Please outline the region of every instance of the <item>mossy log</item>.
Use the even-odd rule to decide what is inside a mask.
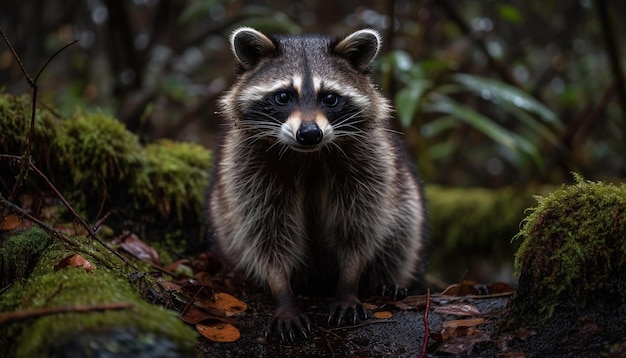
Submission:
[[[576,175],[576,185],[564,186],[545,197],[539,198],[539,203],[524,221],[518,238],[523,239],[515,260],[515,267],[519,277],[519,288],[511,301],[507,326],[512,329],[522,327],[534,330],[538,333],[529,343],[538,353],[546,355],[565,352],[609,354],[616,347],[626,346],[626,184],[614,185],[587,181]]]
[[[0,247],[0,265],[3,269],[3,281],[11,281],[11,285],[0,296],[0,356],[6,357],[91,356],[105,356],[128,357],[137,356],[164,357],[193,356],[195,351],[196,335],[193,329],[183,323],[174,312],[153,304],[147,303],[129,283],[127,276],[134,271],[119,258],[93,240],[79,236],[53,239],[42,229],[36,227],[9,238]],[[81,257],[80,264],[68,263],[67,257]],[[6,266],[24,268],[19,270],[7,270]],[[33,272],[25,277],[26,267]]]
[[[58,118],[50,107],[38,106],[36,116],[31,152],[33,162],[88,221],[93,222],[110,212],[106,224],[116,229],[126,227],[149,236],[152,241],[167,243],[172,252],[181,252],[183,247],[191,252],[205,248],[202,214],[203,194],[208,183],[211,163],[211,152],[199,145],[162,140],[145,146],[141,145],[138,136],[125,129],[124,125],[112,117],[101,113],[78,113],[68,118]],[[0,154],[22,155],[25,150],[31,110],[31,97],[0,94]],[[0,182],[4,188],[12,188],[20,167],[17,163],[5,160],[0,162]],[[40,179],[31,174],[22,192],[50,192]]]

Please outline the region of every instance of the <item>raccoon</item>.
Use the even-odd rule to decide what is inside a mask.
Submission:
[[[342,38],[318,35],[292,36],[268,36],[252,28],[243,27],[234,31],[229,39],[236,61],[236,81],[220,100],[221,114],[225,122],[223,137],[216,151],[216,161],[207,200],[210,232],[217,250],[235,267],[268,288],[276,304],[274,315],[265,335],[278,335],[282,341],[294,340],[297,333],[305,337],[312,332],[310,320],[297,308],[294,292],[336,296],[329,313],[329,324],[356,323],[368,317],[358,297],[388,284],[406,287],[421,273],[426,235],[426,213],[421,183],[397,133],[389,129],[392,108],[370,79],[370,67],[381,47],[381,37],[375,30],[363,29]]]

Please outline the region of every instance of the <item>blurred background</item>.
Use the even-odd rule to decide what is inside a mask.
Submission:
[[[0,3],[0,25],[32,76],[58,49],[74,39],[78,42],[58,55],[38,79],[40,102],[53,104],[63,117],[80,110],[98,110],[116,117],[146,143],[162,138],[199,143],[211,149],[220,122],[215,105],[217,97],[233,83],[233,61],[226,38],[237,26],[251,26],[267,33],[306,33],[345,34],[363,27],[378,29],[385,38],[384,49],[374,66],[374,75],[384,94],[393,100],[396,110],[395,127],[402,131],[426,183],[437,189],[429,195],[450,196],[447,205],[461,209],[447,213],[449,220],[435,225],[433,241],[436,248],[438,240],[459,249],[466,246],[487,256],[512,255],[510,242],[534,193],[541,193],[543,185],[557,185],[572,181],[572,170],[592,180],[621,181],[626,173],[626,89],[624,77],[626,66],[626,2],[605,0],[536,1],[514,0],[492,1],[412,0],[306,0],[302,1],[178,0],[19,0]],[[30,93],[30,89],[9,49],[0,44],[0,84],[7,93]],[[457,228],[454,239],[441,237],[453,235],[450,226],[488,205],[487,224],[473,224],[480,239],[472,239],[471,229]],[[493,233],[483,228],[505,219],[513,227]],[[440,220],[440,203],[433,204],[434,220]],[[507,206],[516,206],[512,220],[505,213]],[[516,204],[510,199],[522,196],[529,199]],[[499,246],[505,247],[506,255],[492,251]],[[508,191],[485,204],[485,198]],[[451,273],[460,279],[462,268]],[[473,188],[471,192],[454,190]],[[461,266],[471,269],[463,260]]]

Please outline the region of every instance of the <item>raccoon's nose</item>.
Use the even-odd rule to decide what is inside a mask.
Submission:
[[[303,145],[314,145],[319,144],[322,140],[323,135],[322,131],[316,123],[312,122],[303,122],[300,126],[296,133],[296,138],[297,142]]]

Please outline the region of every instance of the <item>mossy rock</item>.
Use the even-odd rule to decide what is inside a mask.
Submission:
[[[591,329],[597,336],[596,344],[604,347],[612,342],[624,342],[626,335],[626,227],[626,185],[615,185],[585,181],[580,176],[576,176],[577,184],[562,187],[545,197],[538,198],[538,206],[532,209],[523,223],[518,239],[523,239],[515,259],[515,268],[519,278],[519,288],[511,301],[508,326],[532,328],[542,332],[544,337],[554,335],[556,344],[567,338],[573,344],[594,338]],[[593,347],[592,343],[586,342],[585,349]]]
[[[69,307],[79,307],[118,303],[132,304],[132,307],[121,310],[90,311],[65,313],[51,313],[22,320],[0,323],[0,356],[12,357],[85,356],[116,356],[129,357],[137,355],[161,357],[194,356],[197,335],[193,329],[182,322],[176,312],[145,302],[131,286],[126,278],[133,271],[118,258],[93,240],[81,236],[69,237],[66,241],[49,239],[48,234],[38,228],[34,228],[16,237],[33,242],[32,246],[39,250],[41,242],[50,242],[27,279],[16,280],[10,288],[0,296],[0,312],[26,312],[40,308]],[[57,266],[63,259],[72,254],[79,254],[92,265],[93,270],[73,266],[61,267]]]

